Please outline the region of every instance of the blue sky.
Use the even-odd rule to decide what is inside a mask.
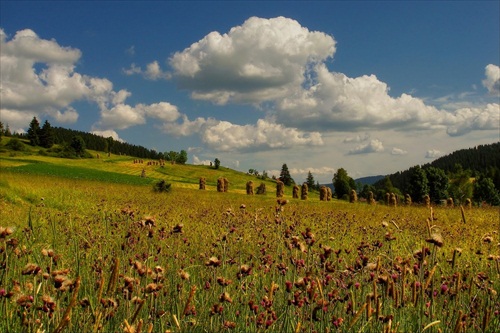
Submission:
[[[283,163],[287,163],[296,181],[303,182],[309,170],[321,182],[329,182],[337,168],[344,167],[352,177],[387,174],[425,163],[458,149],[499,141],[500,103],[500,10],[498,1],[444,2],[348,1],[263,1],[97,2],[1,1],[0,6],[1,62],[0,119],[13,130],[25,130],[33,116],[59,126],[97,133],[160,151],[187,149],[190,163],[208,163],[218,157],[225,166],[244,171],[252,168],[278,174]]]

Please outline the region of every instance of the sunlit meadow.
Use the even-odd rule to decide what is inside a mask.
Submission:
[[[283,199],[275,199],[275,185],[268,181],[266,195],[245,195],[245,183],[252,179],[257,186],[261,181],[243,174],[192,166],[149,167],[145,180],[139,176],[142,168],[126,158],[61,163],[57,165],[59,176],[51,175],[53,168],[33,167],[35,159],[42,165],[49,162],[42,157],[32,156],[23,161],[21,157],[3,158],[0,179],[0,332],[382,332],[495,332],[500,326],[499,208],[477,208],[373,205],[335,200],[319,202],[319,194],[311,191],[307,200],[293,199],[288,188]],[[173,184],[169,194],[152,191],[154,181],[164,178]],[[231,181],[228,193],[216,192],[216,179],[223,174]],[[94,176],[72,177],[70,167],[96,170]],[[198,190],[197,183],[200,176],[207,177],[207,190]],[[114,179],[106,173],[101,180],[97,174],[104,172],[128,175]]]

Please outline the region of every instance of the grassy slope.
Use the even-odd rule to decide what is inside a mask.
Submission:
[[[275,197],[275,182],[271,180],[263,181],[253,176],[220,166],[217,170],[208,166],[198,165],[177,165],[167,164],[163,167],[147,165],[147,160],[142,164],[134,163],[134,157],[114,155],[109,156],[101,152],[89,151],[93,156],[100,154],[100,158],[82,159],[69,159],[44,156],[39,154],[40,148],[26,145],[26,151],[20,152],[14,152],[4,147],[9,139],[4,137],[1,142],[0,149],[0,189],[7,186],[7,175],[13,173],[33,176],[53,176],[68,179],[73,179],[111,183],[119,183],[133,185],[149,186],[162,179],[172,184],[173,190],[182,188],[197,190],[200,177],[206,177],[206,191],[216,191],[217,179],[225,176],[230,182],[229,193],[245,194],[246,183],[250,180],[254,182],[254,189],[262,182],[266,183],[267,193],[266,197]],[[285,188],[285,195],[291,197],[292,188]],[[146,172],[146,178],[139,177],[144,168]],[[1,191],[0,195],[5,196],[5,191]]]

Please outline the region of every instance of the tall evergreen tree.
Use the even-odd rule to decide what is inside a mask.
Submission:
[[[0,122],[0,140],[4,134],[4,126],[2,122]]]
[[[6,137],[8,137],[12,136],[12,134],[9,126],[7,123],[5,130],[4,134],[5,134]]]
[[[36,117],[33,117],[32,121],[30,123],[29,128],[27,132],[27,136],[32,146],[36,146],[40,145],[40,137],[39,139],[40,131],[40,126],[39,122]]]
[[[287,166],[286,164],[283,164],[282,167],[279,179],[287,186],[291,186],[294,182],[291,176]]]
[[[46,120],[43,125],[40,131],[39,139],[40,141],[40,146],[44,147],[45,148],[49,148],[53,146],[55,138],[54,137],[54,132],[50,123]]]
[[[316,187],[315,181],[313,176],[311,172],[309,170],[307,177],[306,182],[308,186],[309,189],[315,189]]]

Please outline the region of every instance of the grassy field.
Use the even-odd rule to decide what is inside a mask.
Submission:
[[[125,156],[83,160],[68,160],[3,152],[0,157],[0,331],[5,332],[407,332],[495,332],[500,326],[499,208],[468,209],[418,206],[397,207],[340,201],[320,202],[317,194],[311,194],[308,201],[292,199],[290,188],[285,192],[285,201],[276,201],[274,183],[267,181],[268,195],[245,196],[245,183],[251,179],[258,185],[261,180],[230,170],[187,165],[147,166],[133,163],[133,159]],[[155,193],[151,186],[161,178],[173,184],[171,193]],[[221,176],[230,179],[230,190],[225,194],[216,192],[216,179]],[[199,177],[207,177],[207,191],[197,190]],[[146,178],[140,178],[142,167],[146,169]]]

